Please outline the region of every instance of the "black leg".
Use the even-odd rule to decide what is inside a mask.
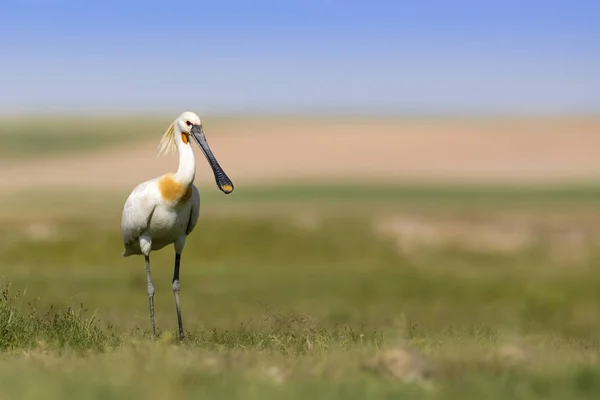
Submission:
[[[177,315],[179,332],[179,336],[180,340],[183,340],[184,336],[180,306],[179,294],[180,288],[179,277],[180,263],[181,255],[176,253],[175,260],[174,272],[172,284],[173,291],[175,299]]]

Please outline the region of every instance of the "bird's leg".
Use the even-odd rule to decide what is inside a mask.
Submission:
[[[184,334],[181,315],[180,306],[179,296],[180,286],[179,278],[180,262],[181,254],[176,253],[173,279],[172,283],[172,287],[174,295],[176,307],[178,323],[179,335],[180,340],[184,340]]]
[[[148,294],[150,311],[151,324],[152,332],[152,338],[155,339],[155,331],[154,308],[154,289],[151,278],[150,265],[150,261],[149,256],[146,255],[145,258],[146,267],[147,285]]]

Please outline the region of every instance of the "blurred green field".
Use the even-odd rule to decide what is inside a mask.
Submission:
[[[130,190],[40,190],[36,186],[0,194],[0,398],[181,399],[359,398],[504,399],[596,399],[600,394],[600,212],[600,186],[594,184],[543,186],[420,185],[380,184],[252,186],[236,182],[237,192],[226,197],[212,185],[201,185],[202,201],[201,221],[188,241],[182,258],[181,301],[186,338],[181,344],[175,338],[177,324],[171,282],[174,255],[170,246],[151,256],[159,340],[151,341],[144,263],[141,257],[121,258],[120,210]],[[145,119],[88,118],[42,119],[26,125],[22,119],[0,121],[0,157],[27,165],[28,157],[54,157],[105,148],[159,135],[170,119]],[[227,124],[232,120],[214,118],[210,125]]]
[[[75,118],[44,117],[32,119],[28,118],[6,118],[0,121],[0,156],[3,160],[27,157],[53,156],[70,153],[76,151],[94,150],[142,138],[148,130],[155,130],[161,126],[159,121],[135,121],[131,119],[105,118],[93,118],[87,117]]]
[[[189,240],[182,258],[181,297],[186,340],[181,344],[175,339],[176,319],[171,284],[173,254],[170,247],[152,255],[157,325],[160,335],[157,342],[151,342],[143,258],[123,258],[119,228],[121,194],[85,193],[76,201],[45,195],[45,206],[36,208],[23,197],[4,198],[0,230],[0,271],[5,289],[0,305],[0,398],[201,398],[387,398],[392,397],[446,399],[484,398],[489,399],[593,399],[600,395],[600,290],[600,228],[595,190],[563,188],[561,192],[466,191],[462,189],[405,189],[341,188],[289,188],[252,190],[231,199],[206,189],[200,223]]]

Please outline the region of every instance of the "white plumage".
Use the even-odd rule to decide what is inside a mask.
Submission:
[[[144,182],[135,187],[125,202],[122,215],[121,226],[124,245],[123,256],[141,255],[145,257],[152,332],[155,336],[154,311],[154,292],[150,271],[150,252],[159,250],[168,245],[174,244],[175,258],[173,289],[176,305],[180,338],[184,337],[179,304],[179,274],[180,260],[187,237],[194,229],[198,221],[200,209],[200,197],[198,189],[193,183],[195,175],[195,160],[190,140],[190,136],[197,142],[210,164],[219,188],[226,193],[233,192],[233,185],[214,157],[205,139],[200,118],[192,112],[183,112],[173,123],[162,137],[159,147],[160,153],[165,154],[177,149],[179,156],[179,165],[178,170]]]
[[[192,232],[199,218],[200,196],[196,185],[190,184],[191,197],[185,201],[167,201],[161,194],[159,186],[162,179],[169,179],[169,174],[141,183],[131,193],[124,206],[121,225],[125,249],[122,256],[139,255],[146,255],[151,251],[159,250],[174,242],[176,252],[180,253],[183,249],[186,236]]]

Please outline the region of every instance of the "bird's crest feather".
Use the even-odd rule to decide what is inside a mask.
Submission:
[[[162,137],[159,143],[159,155],[166,155],[176,150],[175,136],[174,131],[174,123],[172,123]]]

